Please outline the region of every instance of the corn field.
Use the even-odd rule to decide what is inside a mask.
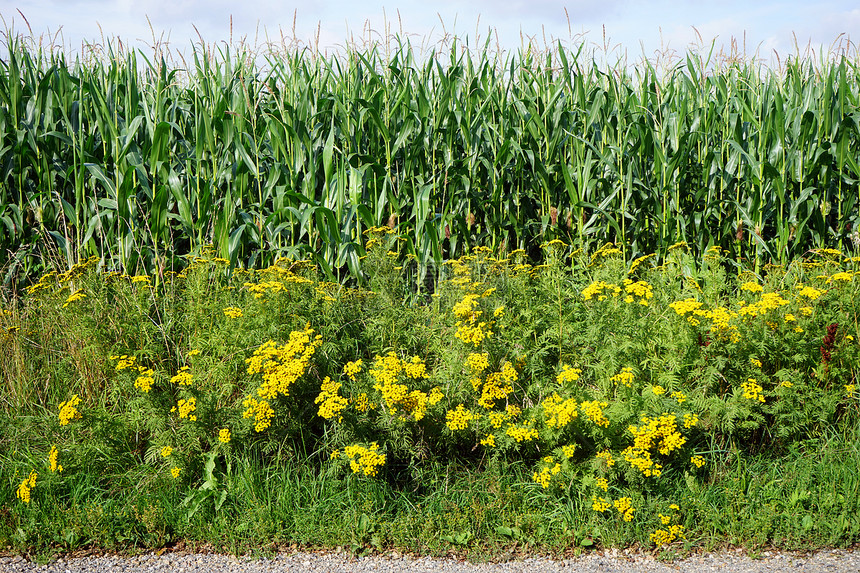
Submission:
[[[851,247],[857,242],[860,141],[860,57],[792,58],[775,71],[750,60],[718,61],[707,53],[690,52],[667,70],[646,62],[634,68],[601,66],[582,48],[523,49],[509,56],[488,49],[468,51],[456,42],[428,57],[419,57],[407,41],[398,41],[392,51],[373,45],[329,57],[308,49],[259,55],[240,48],[199,46],[177,66],[160,55],[108,48],[98,57],[69,59],[62,51],[38,48],[34,41],[7,33],[0,73],[0,262],[7,287],[55,265],[65,266],[97,254],[108,268],[156,275],[182,265],[182,257],[212,243],[220,256],[239,266],[266,266],[279,256],[313,258],[329,276],[358,278],[358,259],[365,254],[362,231],[385,224],[395,228],[423,272],[480,244],[502,253],[521,247],[533,253],[543,241],[557,239],[586,248],[609,241],[618,243],[627,257],[662,252],[684,240],[698,253],[715,244],[757,264],[784,262],[815,247]]]

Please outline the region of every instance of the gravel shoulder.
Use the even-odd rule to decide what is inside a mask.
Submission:
[[[19,556],[0,557],[0,573],[50,572],[105,572],[144,573],[171,572],[253,573],[286,572],[321,573],[544,573],[637,573],[690,572],[757,573],[762,572],[801,573],[860,573],[860,549],[845,550],[833,549],[806,554],[796,554],[765,551],[755,560],[740,552],[706,553],[672,561],[658,561],[651,554],[613,550],[590,553],[572,559],[554,560],[532,557],[500,563],[473,563],[449,558],[411,557],[392,554],[356,558],[342,553],[309,553],[279,554],[270,558],[255,558],[210,554],[186,553],[145,554],[131,557],[117,556],[66,557],[49,564],[39,565]]]

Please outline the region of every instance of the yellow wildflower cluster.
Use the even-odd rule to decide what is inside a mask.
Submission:
[[[259,401],[252,397],[247,397],[243,402],[243,407],[246,408],[243,414],[243,418],[247,419],[252,418],[255,420],[255,432],[261,432],[268,428],[271,424],[271,420],[274,416],[274,411],[268,401],[264,400]]]
[[[656,254],[652,253],[639,257],[632,262],[629,270],[628,271],[628,275],[633,274],[640,265],[647,260],[656,256]]]
[[[191,421],[197,421],[197,416],[192,412],[196,411],[196,397],[192,397],[187,399],[180,399],[177,405],[179,417],[183,419],[187,418]]]
[[[578,381],[582,372],[581,368],[576,368],[566,365],[562,365],[562,371],[558,374],[556,379],[558,383],[562,385]]]
[[[745,283],[741,285],[740,290],[749,292],[754,293],[759,293],[764,291],[762,286],[756,282],[751,281]]]
[[[569,424],[578,414],[577,408],[579,406],[574,398],[563,399],[556,393],[555,393],[543,400],[541,405],[543,409],[546,423],[549,428],[563,428]]]
[[[481,406],[488,410],[493,408],[496,400],[505,399],[513,390],[512,383],[518,379],[518,375],[516,370],[510,362],[506,361],[499,372],[494,372],[487,375],[485,381],[482,383],[480,378],[476,377],[472,378],[472,385],[477,390],[479,386],[481,391],[481,396],[478,401]]]
[[[769,311],[790,304],[788,300],[784,299],[779,293],[772,292],[763,294],[758,302],[744,306],[737,312],[741,316],[747,316],[754,317],[765,314]]]
[[[115,371],[120,371],[125,369],[134,367],[136,362],[136,356],[120,355],[112,355],[109,359],[118,361],[115,367]]]
[[[848,384],[844,386],[844,387],[846,394],[849,397],[853,396],[856,390],[856,385],[854,384]]]
[[[138,366],[139,375],[135,381],[134,386],[144,393],[148,393],[151,389],[154,382],[154,371],[149,368]]]
[[[842,271],[834,274],[828,278],[827,283],[829,284],[834,281],[852,282],[853,274],[854,273]]]
[[[688,429],[694,427],[698,422],[698,418],[696,414],[685,413],[683,417],[683,428]]]
[[[568,459],[572,458],[575,452],[576,446],[575,444],[562,445],[562,452],[564,456]]]
[[[489,357],[488,353],[470,353],[466,359],[466,363],[469,367],[470,371],[472,375],[481,375],[489,366]]]
[[[797,286],[798,291],[798,295],[805,297],[812,301],[816,300],[824,294],[824,291],[819,290],[813,287],[802,285]]]
[[[363,363],[361,359],[355,361],[347,362],[343,369],[343,374],[349,377],[351,381],[356,382],[356,375],[362,371],[362,367]]]
[[[609,426],[609,421],[606,417],[603,411],[608,406],[608,402],[602,401],[586,401],[581,403],[580,407],[583,413],[593,422],[597,425],[605,428]]]
[[[623,497],[615,500],[613,503],[614,506],[622,516],[623,520],[628,522],[632,521],[633,517],[634,509],[632,506],[632,502],[631,498],[627,497]]]
[[[456,324],[457,328],[454,336],[467,344],[471,344],[477,347],[482,343],[484,339],[492,336],[492,332],[488,323],[482,321],[478,322],[474,319],[470,319],[464,322],[459,320]]]
[[[79,290],[71,294],[70,294],[63,305],[63,308],[66,308],[70,304],[77,301],[81,300],[86,297],[86,293],[81,290]]]
[[[179,467],[173,467],[171,470],[171,475],[175,480],[179,477],[181,470]]]
[[[677,418],[674,414],[665,413],[659,417],[652,418],[642,415],[640,426],[629,425],[628,429],[634,437],[634,449],[648,450],[655,449],[662,455],[668,455],[675,450],[680,449],[688,440],[678,431]]]
[[[621,292],[621,288],[617,285],[611,283],[607,283],[603,281],[597,281],[586,287],[582,292],[583,297],[585,301],[588,301],[595,297],[600,301],[605,300],[609,296],[618,296]]]
[[[558,462],[554,463],[554,459],[550,456],[548,456],[543,459],[544,464],[547,464],[539,471],[533,472],[533,480],[541,485],[545,490],[549,487],[552,477],[558,474],[561,470],[561,466]]]
[[[683,392],[679,391],[673,391],[669,396],[673,398],[680,404],[684,403],[686,401],[686,397]]]
[[[622,250],[615,245],[611,243],[607,243],[602,246],[596,251],[592,255],[590,264],[594,264],[599,258],[603,257],[607,257],[615,255],[622,255]]]
[[[634,380],[634,376],[632,367],[623,367],[621,372],[613,376],[610,380],[618,384],[622,384],[627,387],[632,387]]]
[[[31,499],[31,491],[35,486],[38,474],[34,470],[30,472],[29,477],[23,480],[19,485],[16,492],[16,496],[24,503],[29,503]]]
[[[459,404],[454,410],[449,410],[446,414],[446,425],[449,430],[454,431],[467,429],[469,424],[476,416],[469,410],[465,408],[463,404]]]
[[[657,418],[650,418],[643,415],[641,419],[642,424],[638,427],[631,424],[628,428],[634,438],[634,444],[625,449],[622,453],[625,460],[648,477],[657,477],[661,475],[662,465],[653,460],[651,450],[654,449],[662,455],[667,455],[683,446],[687,440],[678,430],[676,416],[669,414],[664,414]]]
[[[231,433],[229,428],[223,428],[219,430],[218,438],[221,443],[229,443],[231,439]]]
[[[473,294],[466,294],[462,300],[453,306],[453,312],[457,318],[455,337],[467,344],[472,344],[477,348],[484,339],[493,335],[491,329],[493,322],[479,321],[482,311],[476,309],[478,305],[478,299],[484,296],[489,296],[494,289],[489,289],[481,295]]]
[[[506,434],[517,442],[527,442],[538,438],[539,434],[537,430],[531,426],[527,421],[524,425],[520,426],[512,424],[508,425],[505,431]]]
[[[257,283],[246,282],[243,286],[254,295],[255,299],[262,299],[267,295],[280,293],[287,290],[286,284],[313,284],[313,281],[304,277],[300,276],[280,267],[270,267],[267,274],[277,274],[277,280],[261,281]]]
[[[659,396],[665,394],[666,389],[659,385],[652,385],[650,388],[652,393],[657,396]]]
[[[50,470],[52,472],[62,472],[64,468],[61,464],[58,463],[58,456],[59,452],[56,446],[52,445],[48,458]]]
[[[223,309],[223,314],[229,318],[239,318],[243,316],[243,312],[241,308],[237,307],[227,307]]]
[[[700,468],[705,465],[706,461],[703,457],[698,455],[694,455],[693,457],[692,455],[690,460],[692,464],[696,466],[698,468]]]
[[[172,447],[168,446],[164,446],[160,451],[161,456],[166,458],[172,455],[173,449]]]
[[[742,389],[744,398],[764,403],[765,399],[762,386],[758,384],[756,378],[748,378],[748,381],[742,383]]]
[[[403,360],[403,369],[407,377],[415,379],[426,378],[427,376],[425,363],[419,356],[415,355],[408,362]]]
[[[598,512],[603,513],[609,510],[612,506],[611,500],[603,497],[592,496],[592,509]]]
[[[364,413],[375,408],[375,404],[370,401],[366,393],[360,393],[359,395],[353,398],[353,405],[356,411]]]
[[[675,524],[668,527],[668,530],[658,529],[650,535],[650,538],[653,543],[659,547],[670,543],[676,539],[683,539],[684,537],[682,525]]]
[[[702,309],[702,303],[693,298],[688,298],[681,301],[676,301],[668,305],[679,315],[686,317],[687,321],[694,326],[698,326],[701,322],[696,316],[708,318],[711,316],[709,311]]]
[[[480,316],[482,311],[475,310],[478,305],[478,300],[480,296],[476,294],[466,294],[461,301],[455,304],[452,310],[456,317],[463,319],[467,319],[473,316]]]
[[[653,298],[653,290],[651,285],[644,281],[633,282],[631,279],[625,279],[623,283],[624,285],[624,289],[627,294],[624,300],[627,303],[634,303],[634,296],[639,297],[638,303],[643,306],[647,306],[650,299]]]
[[[74,394],[70,400],[62,402],[59,406],[59,422],[61,426],[68,425],[72,420],[81,418],[81,415],[77,408],[81,401],[77,394]]]
[[[180,386],[191,386],[193,382],[193,375],[191,374],[189,366],[182,366],[175,376],[171,377],[170,381]]]
[[[601,460],[605,463],[607,467],[612,467],[615,462],[611,453],[608,449],[603,451],[596,454],[596,458]]]
[[[341,384],[333,381],[327,376],[323,381],[320,388],[320,394],[315,398],[315,403],[320,405],[318,410],[318,414],[325,419],[331,419],[339,415],[348,405],[349,401],[338,394]]]
[[[259,373],[263,373],[263,382],[256,392],[260,397],[269,401],[280,395],[289,396],[289,387],[304,374],[316,349],[322,342],[320,334],[313,338],[314,331],[308,323],[304,331],[292,331],[288,341],[285,345],[278,345],[270,340],[260,346],[247,361],[247,373],[253,375]]]
[[[420,420],[425,416],[428,405],[433,405],[442,398],[434,394],[435,401],[431,403],[427,394],[419,390],[411,390],[404,384],[398,383],[398,377],[401,372],[408,377],[418,379],[426,377],[426,366],[419,356],[414,356],[408,361],[399,359],[395,353],[391,352],[384,357],[376,356],[374,364],[369,373],[377,383],[373,385],[373,389],[380,392],[386,407],[391,414],[397,414],[399,409],[403,411],[402,416],[412,415],[416,421]]]
[[[386,455],[379,453],[379,448],[377,442],[372,442],[369,447],[365,447],[357,444],[348,446],[343,451],[343,457],[349,459],[351,468],[354,473],[361,473],[367,476],[376,476],[378,473],[378,469],[384,465],[386,460]],[[333,459],[342,456],[337,450],[332,455]]]
[[[608,480],[604,477],[598,477],[595,481],[597,487],[601,489],[605,492],[608,491],[609,483],[608,485]]]

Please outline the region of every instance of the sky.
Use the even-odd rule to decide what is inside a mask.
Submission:
[[[310,47],[330,53],[370,41],[383,42],[389,33],[409,38],[414,47],[436,47],[455,36],[475,47],[490,37],[492,48],[515,52],[531,39],[538,47],[560,40],[565,47],[584,45],[591,51],[630,61],[662,55],[682,55],[693,46],[716,47],[716,51],[758,57],[765,63],[812,50],[817,54],[832,53],[837,46],[855,55],[860,37],[860,8],[855,0],[743,0],[706,1],[702,0],[506,0],[365,2],[353,0],[307,0],[300,2],[279,0],[17,0],[0,0],[0,26],[53,42],[76,54],[84,42],[101,43],[107,38],[123,40],[124,45],[145,49],[158,41],[173,50],[186,50],[201,40],[210,45],[243,41],[252,46]]]

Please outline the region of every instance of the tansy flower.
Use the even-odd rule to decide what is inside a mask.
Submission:
[[[231,433],[228,428],[224,428],[219,431],[218,438],[220,442],[225,443],[229,443],[231,439]]]
[[[63,472],[63,466],[58,463],[58,451],[56,447],[52,445],[48,458],[51,472]]]

